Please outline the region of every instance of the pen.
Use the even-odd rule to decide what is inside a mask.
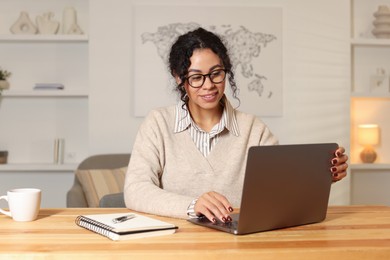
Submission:
[[[137,216],[134,214],[131,214],[127,215],[119,217],[112,219],[112,222],[115,223],[120,223],[134,218]]]

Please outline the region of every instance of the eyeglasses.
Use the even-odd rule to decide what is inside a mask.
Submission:
[[[210,81],[215,84],[216,84],[220,83],[224,81],[226,76],[226,70],[224,69],[217,69],[208,74],[194,74],[188,77],[187,76],[187,81],[191,87],[195,88],[199,88],[202,87],[206,79],[206,77],[209,77]]]

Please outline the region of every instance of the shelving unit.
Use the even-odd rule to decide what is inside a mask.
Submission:
[[[390,39],[377,39],[372,33],[374,17],[373,15],[377,10],[379,5],[385,5],[390,6],[390,0],[351,0],[351,38],[350,42],[351,50],[351,157],[350,161],[351,179],[351,204],[383,204],[390,205],[390,195],[388,187],[390,183],[390,137],[388,133],[390,132],[390,123],[387,116],[390,112],[390,85],[382,85],[383,88],[378,92],[371,92],[371,78],[377,72],[378,68],[384,69],[389,81],[390,81]],[[360,161],[359,154],[362,148],[357,142],[356,133],[358,124],[374,123],[379,125],[380,129],[380,144],[375,147],[378,157],[377,161],[371,164],[365,164]]]
[[[0,0],[0,66],[11,72],[10,89],[3,91],[0,101],[0,150],[7,150],[9,154],[7,164],[0,164],[0,189],[2,193],[12,188],[19,187],[36,187],[42,189],[42,202],[41,207],[65,207],[66,195],[74,180],[74,172],[79,162],[88,155],[89,81],[89,0],[40,0],[39,2],[30,0]],[[60,29],[58,34],[50,35],[37,34],[33,35],[18,35],[10,33],[9,28],[18,18],[21,11],[26,11],[34,24],[36,16],[49,11],[54,13],[53,19],[60,22]],[[85,34],[77,35],[67,35],[61,34],[62,15],[64,8],[72,6],[77,10],[77,22]],[[57,138],[65,138],[64,164],[53,164],[54,141]],[[60,83],[64,85],[64,90],[33,90],[35,83]]]
[[[53,158],[54,138],[65,138],[65,163],[75,164],[87,156],[88,146],[88,107],[89,85],[89,62],[88,15],[89,1],[62,0],[58,1],[42,0],[38,5],[33,1],[18,0],[12,1],[0,0],[0,16],[2,20],[0,27],[0,66],[12,73],[10,80],[10,89],[3,92],[0,102],[0,150],[9,150],[8,164],[13,166],[0,166],[0,172],[19,168],[24,171],[31,165],[35,169],[41,166],[43,171],[50,169],[54,171],[74,168],[51,165]],[[21,34],[11,34],[9,28],[18,18],[21,11],[26,11],[31,19],[35,24],[35,17],[49,11],[54,13],[53,20],[60,22],[59,33],[50,35],[46,34],[25,35]],[[75,35],[61,34],[62,16],[64,8],[73,6],[77,13],[77,23],[82,29],[85,34]],[[33,86],[37,83],[61,83],[66,87],[62,90],[34,90]]]
[[[380,5],[385,5],[390,6],[390,0],[351,0],[351,38],[350,42],[351,48],[351,157],[351,161],[354,165],[360,163],[359,154],[361,148],[356,142],[356,129],[358,124],[371,123],[379,124],[381,133],[380,144],[376,149],[379,156],[377,163],[386,163],[390,162],[390,148],[388,144],[390,143],[390,136],[386,133],[390,133],[390,123],[386,116],[390,111],[390,79],[390,39],[382,39],[376,38],[372,33],[373,28],[374,14]],[[379,91],[374,92],[370,91],[371,77],[374,76],[379,68],[384,69],[387,79],[387,83],[380,87]]]
[[[352,164],[351,167],[352,176],[351,191],[351,204],[374,204],[378,205],[381,204],[390,206],[390,191],[388,187],[390,182],[390,164],[372,163],[374,164]]]

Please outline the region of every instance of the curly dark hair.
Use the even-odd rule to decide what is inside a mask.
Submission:
[[[238,91],[232,70],[232,66],[227,49],[219,36],[200,27],[196,29],[180,36],[172,46],[169,56],[169,67],[171,75],[174,77],[178,76],[180,79],[180,83],[176,86],[175,90],[179,92],[181,100],[187,105],[189,99],[184,88],[184,83],[185,83],[189,68],[191,64],[190,59],[196,49],[210,49],[220,58],[227,73],[232,92],[233,97],[239,101],[237,91]]]

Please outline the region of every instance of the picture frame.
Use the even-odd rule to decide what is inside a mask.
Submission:
[[[136,3],[133,9],[133,17],[134,21],[133,36],[135,42],[133,74],[134,95],[134,116],[143,117],[154,108],[176,104],[178,100],[178,95],[174,90],[176,83],[168,70],[167,58],[170,47],[179,35],[196,28],[200,26],[221,36],[228,46],[234,69],[236,83],[239,89],[239,101],[232,98],[228,81],[225,92],[234,107],[245,112],[260,116],[283,116],[282,39],[282,21],[283,11],[281,6],[250,5],[216,4],[201,5],[181,4],[177,5],[165,4],[142,4]]]

